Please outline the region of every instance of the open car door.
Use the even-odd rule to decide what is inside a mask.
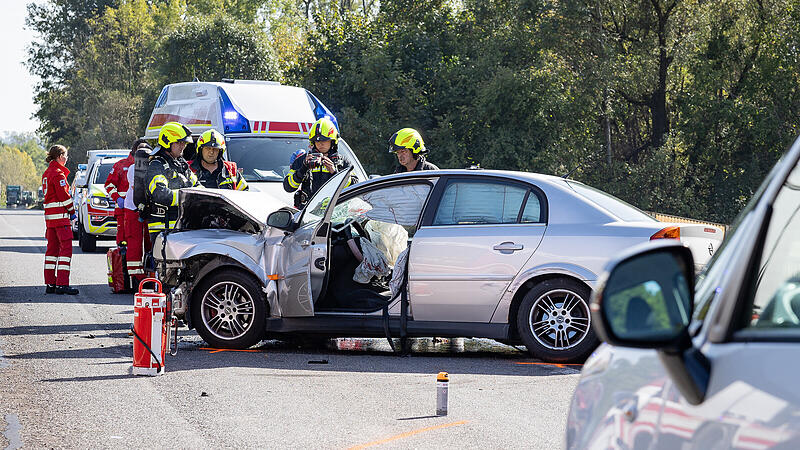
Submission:
[[[301,213],[297,227],[292,233],[287,235],[282,243],[284,247],[281,252],[280,273],[283,278],[279,284],[279,300],[283,317],[295,317],[314,316],[314,300],[320,297],[328,267],[330,223],[333,208],[353,169],[350,167],[338,173],[322,186],[310,200]]]

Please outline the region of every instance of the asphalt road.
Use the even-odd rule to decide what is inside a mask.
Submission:
[[[248,351],[210,351],[193,330],[180,329],[179,355],[166,359],[167,373],[156,378],[131,376],[132,339],[128,334],[132,319],[132,294],[112,294],[106,284],[106,250],[113,243],[100,241],[97,253],[84,254],[74,245],[71,283],[81,290],[78,296],[45,295],[43,283],[44,223],[41,211],[0,209],[0,448],[173,448],[365,448],[562,448],[568,406],[581,367],[542,364],[517,349],[485,340],[416,340],[411,357],[393,356],[385,340],[338,339],[317,347],[299,347],[279,341],[265,341]],[[435,417],[436,375],[440,370],[450,372],[449,416]]]

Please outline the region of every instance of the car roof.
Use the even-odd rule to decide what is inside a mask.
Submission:
[[[359,184],[358,186],[365,186],[376,182],[381,183],[393,179],[427,178],[433,176],[457,176],[480,177],[484,176],[499,177],[526,182],[535,182],[561,186],[561,187],[568,188],[564,178],[551,175],[529,172],[500,170],[478,169],[445,169],[433,171],[417,171],[394,174],[378,177]]]
[[[434,177],[449,176],[479,178],[483,177],[492,178],[503,178],[520,182],[533,184],[545,192],[548,203],[558,204],[566,202],[570,204],[570,208],[550,208],[550,223],[606,223],[617,222],[633,223],[630,219],[624,219],[616,215],[608,209],[588,199],[574,190],[570,184],[584,184],[574,180],[569,180],[562,177],[532,172],[480,169],[445,169],[433,171],[415,171],[389,175],[376,178],[348,187],[345,192],[350,192],[389,182],[396,180],[424,179]]]

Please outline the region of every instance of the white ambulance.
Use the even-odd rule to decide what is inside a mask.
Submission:
[[[177,121],[189,127],[195,137],[212,127],[225,135],[227,147],[226,158],[236,162],[251,190],[262,191],[282,200],[288,205],[293,205],[293,194],[285,192],[281,183],[289,170],[291,154],[297,150],[308,148],[308,132],[312,124],[320,118],[327,116],[338,126],[335,116],[312,94],[304,88],[283,85],[273,81],[230,80],[220,82],[186,82],[171,84],[164,87],[157,101],[148,123],[145,139],[157,139],[161,125],[171,121]],[[355,154],[344,140],[339,139],[338,153],[353,165],[356,176],[362,181],[367,180],[367,175]],[[194,157],[194,146],[183,155],[189,159]]]

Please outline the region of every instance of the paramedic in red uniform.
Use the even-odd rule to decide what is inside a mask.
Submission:
[[[128,272],[132,279],[132,286],[137,286],[146,276],[143,265],[143,257],[145,253],[151,250],[151,245],[147,222],[140,217],[139,211],[134,201],[134,189],[135,165],[131,165],[127,173],[127,183],[128,189],[123,204],[123,213],[125,225],[125,234],[124,239],[127,243],[126,258],[126,264]],[[133,151],[134,159],[138,150],[146,153],[153,148],[144,141],[138,141]]]
[[[42,186],[44,194],[44,214],[46,225],[46,237],[47,243],[44,268],[44,277],[46,285],[46,293],[66,294],[73,295],[78,294],[78,289],[69,286],[70,265],[72,254],[72,233],[70,223],[70,219],[75,217],[75,211],[67,180],[68,170],[65,166],[68,157],[66,148],[61,145],[54,145],[49,149],[46,161],[50,164],[42,176]]]
[[[139,139],[134,142],[130,153],[127,157],[116,162],[113,166],[104,184],[106,191],[115,204],[115,216],[117,223],[116,242],[119,247],[125,241],[125,233],[124,228],[125,224],[124,217],[124,202],[128,189],[127,172],[134,162],[134,153],[138,146],[147,141]]]

